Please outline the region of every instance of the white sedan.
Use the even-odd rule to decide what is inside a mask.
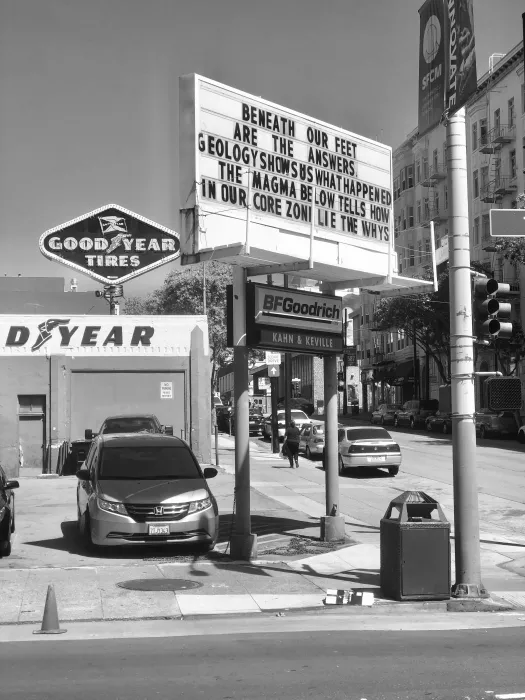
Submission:
[[[338,454],[339,474],[343,474],[345,468],[387,468],[390,475],[395,477],[398,473],[402,458],[400,446],[393,440],[388,431],[380,427],[367,427],[354,426],[341,428],[338,432]]]

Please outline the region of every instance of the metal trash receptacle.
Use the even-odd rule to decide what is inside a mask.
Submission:
[[[380,522],[380,584],[383,595],[398,600],[444,600],[450,598],[451,582],[450,537],[450,525],[437,501],[421,491],[406,491],[391,501],[387,510]]]

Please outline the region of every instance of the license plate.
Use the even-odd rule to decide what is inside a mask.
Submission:
[[[148,535],[170,535],[170,525],[148,525]]]
[[[385,456],[374,456],[372,457],[367,457],[367,462],[371,463],[376,462],[383,462],[387,459],[386,458]]]

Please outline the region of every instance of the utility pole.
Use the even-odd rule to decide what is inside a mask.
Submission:
[[[288,352],[284,352],[284,395],[285,425],[285,429],[288,427],[291,419],[290,392],[292,374],[291,369],[291,354]],[[284,276],[284,288],[289,289],[289,278],[286,273]]]
[[[279,446],[278,423],[277,417],[278,405],[279,379],[278,377],[270,377],[271,401],[271,433],[272,453],[276,454],[279,453]],[[273,284],[273,278],[270,273],[267,277],[267,284],[272,287]]]
[[[347,390],[347,375],[348,357],[346,353],[347,344],[348,324],[348,310],[346,307],[344,310],[344,332],[343,355],[343,378],[344,382],[343,395],[343,401],[342,414],[347,416],[347,405],[348,401]]]
[[[246,270],[235,264],[232,269],[233,277],[233,325],[235,424],[235,530],[230,540],[230,551],[233,559],[246,560],[257,557],[257,536],[251,532],[250,492],[249,416],[248,350],[246,343]]]
[[[476,467],[475,405],[471,292],[470,247],[468,205],[465,110],[464,106],[447,119],[447,162],[449,201],[449,226],[450,320],[452,425],[455,548],[456,580],[452,588],[452,596],[464,598],[476,598],[489,597],[481,581],[478,499]]]
[[[105,298],[109,303],[110,315],[119,315],[120,308],[119,303],[115,300],[123,296],[123,285],[104,285],[103,291],[97,290],[95,293],[96,296]]]
[[[414,319],[413,326],[413,364],[414,386],[414,399],[419,399],[419,379],[417,350],[416,335],[416,322]]]

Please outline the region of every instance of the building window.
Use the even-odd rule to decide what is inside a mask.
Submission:
[[[414,169],[413,165],[411,165],[407,167],[408,188],[412,188],[414,185]]]
[[[425,253],[429,256],[431,252],[430,245],[430,240],[427,238],[425,241]]]
[[[424,198],[423,203],[423,220],[425,221],[429,219],[429,200],[428,198]]]
[[[509,170],[511,179],[515,179],[517,176],[516,155],[516,152],[517,151],[513,150],[510,152],[509,159]]]
[[[414,226],[414,209],[411,205],[408,208],[408,224],[409,228],[413,228]]]
[[[419,159],[416,164],[416,182],[419,184],[421,181],[421,165]]]
[[[402,217],[402,229],[403,231],[406,230],[407,226],[406,213],[405,209],[402,209],[401,213]]]
[[[479,124],[479,146],[483,146],[487,144],[487,122],[486,118],[481,118]]]
[[[440,206],[440,200],[439,191],[436,191],[435,195],[434,204],[434,210],[437,214],[439,212]]]
[[[482,241],[488,241],[490,238],[490,223],[489,214],[483,214],[482,217]]]
[[[428,160],[427,158],[423,158],[423,179],[428,179],[429,172],[428,169]]]
[[[479,245],[479,217],[474,218],[473,234],[474,240],[474,245]]]
[[[445,208],[447,211],[448,207],[448,187],[446,183],[444,186],[444,196]]]
[[[409,249],[409,266],[411,266],[411,268],[414,264],[414,250],[413,246],[410,246]]]
[[[401,172],[401,191],[405,191],[407,189],[406,184],[406,168],[402,168],[404,169]]]
[[[421,264],[422,262],[423,257],[422,254],[423,250],[423,246],[422,241],[419,241],[418,246],[418,264]]]
[[[397,198],[398,181],[398,177],[394,179],[393,188],[394,200],[398,199]]]
[[[472,126],[472,151],[476,151],[478,147],[478,125],[476,121]]]
[[[417,201],[416,216],[416,220],[417,224],[420,224],[421,222],[421,201],[419,200]]]
[[[525,114],[525,82],[523,82],[521,86],[521,108],[522,114]]]
[[[498,134],[500,129],[501,121],[501,112],[500,108],[499,108],[494,111],[494,129],[496,134]]]
[[[488,166],[483,166],[481,169],[481,186],[482,190],[486,189],[488,185],[488,173],[489,171]]]
[[[446,168],[447,162],[447,143],[445,140],[443,143],[443,167]]]
[[[433,152],[433,170],[435,173],[438,169],[438,149],[435,149]]]
[[[473,197],[478,199],[479,195],[479,174],[477,169],[473,173]]]
[[[511,97],[508,101],[508,124],[509,128],[510,128],[514,127],[515,123],[515,110],[514,97]]]

